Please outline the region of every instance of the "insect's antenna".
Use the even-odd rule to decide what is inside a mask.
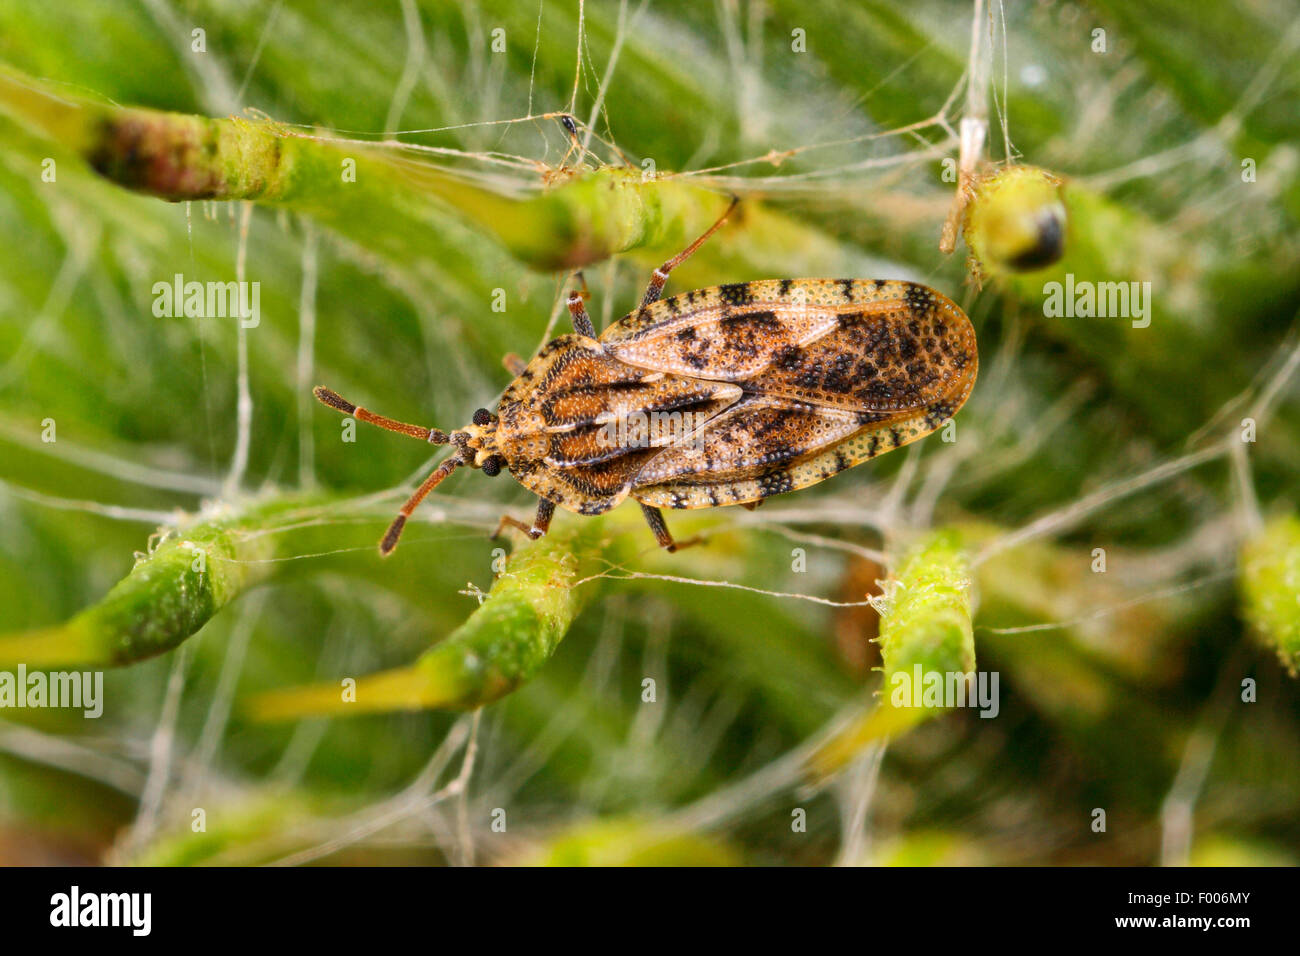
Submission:
[[[333,391],[322,386],[317,386],[312,390],[315,397],[324,404],[356,419],[395,432],[435,444],[445,444],[449,441],[447,434],[439,430],[402,422],[375,413],[349,402]]]
[[[431,473],[405,503],[383,537],[379,547],[380,554],[385,557],[391,554],[396,547],[407,520],[415,509],[431,491],[457,468],[465,463],[464,459],[458,456],[453,456],[445,461]]]

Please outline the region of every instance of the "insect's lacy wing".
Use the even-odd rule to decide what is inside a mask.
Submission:
[[[769,365],[777,352],[811,343],[834,328],[838,317],[829,303],[796,305],[780,292],[782,281],[764,281],[701,289],[659,301],[614,323],[599,337],[608,352],[627,364],[671,374],[725,381],[742,381]]]
[[[813,485],[866,460],[916,440],[935,430],[948,415],[944,406],[891,415],[812,406],[773,396],[753,395],[707,423],[700,435],[691,436],[647,460],[636,477],[631,496],[648,505],[678,509],[691,509],[752,502]]]
[[[680,438],[679,421],[703,421],[739,399],[743,390],[736,384],[687,378],[636,368],[605,356],[595,356],[596,362],[572,350],[573,360],[533,400],[551,437],[548,464],[557,467],[593,463],[611,457],[628,447],[660,447]],[[602,375],[595,374],[588,366],[597,366]]]
[[[974,333],[967,317],[947,299],[933,292],[934,301],[908,308],[877,311],[866,309],[841,313],[836,327],[810,344],[778,354],[770,365],[742,383],[746,390],[823,406],[870,413],[899,414],[947,403],[947,416],[962,405],[974,383],[978,362]]]
[[[778,397],[752,395],[706,422],[646,462],[636,477],[638,487],[685,479],[709,482],[752,475],[836,444],[863,428],[859,415],[846,410],[812,407]]]
[[[741,397],[740,387],[731,384],[666,379],[664,388],[623,386],[607,389],[591,400],[605,400],[600,415],[574,414],[576,420],[548,430],[549,450],[543,461],[545,467],[518,477],[527,487],[568,509],[585,514],[598,514],[615,506],[625,498],[644,465],[663,448],[679,441],[687,432],[719,414]],[[568,409],[561,395],[555,411]]]
[[[675,443],[689,430],[715,416],[740,398],[742,393],[740,387],[729,383],[693,382],[694,388],[681,387],[646,394],[644,406],[624,406],[619,395],[608,395],[608,409],[599,415],[564,428],[549,430],[549,451],[545,459],[546,465],[555,468],[595,465],[637,449],[664,447]],[[670,396],[671,400],[657,401],[664,396]]]
[[[702,423],[739,399],[743,390],[736,384],[675,376],[627,365],[595,346],[589,348],[575,338],[548,364],[542,386],[532,391],[526,401],[539,415],[548,444],[544,464],[553,470],[592,467],[646,448],[659,448],[673,443],[685,433],[684,424]],[[622,466],[610,466],[610,474],[620,471]]]
[[[978,366],[974,333],[965,314],[946,297],[920,284],[897,281],[812,279],[760,281],[703,289],[666,299],[622,318],[600,337],[607,351],[625,363],[674,374],[744,383],[745,389],[845,410],[897,413],[923,408],[944,397],[968,393]]]
[[[512,470],[513,476],[531,491],[570,511],[587,515],[601,514],[622,502],[629,494],[636,476],[646,462],[661,450],[656,448],[627,449],[619,454],[593,464],[574,465],[567,467],[547,467],[542,462],[523,463]]]
[[[530,490],[571,511],[595,515],[613,507],[625,497],[639,468],[657,449],[681,437],[683,422],[704,421],[740,398],[741,387],[730,383],[686,378],[630,366],[584,337],[569,335],[550,342],[507,391],[501,403],[498,435],[513,475]]]

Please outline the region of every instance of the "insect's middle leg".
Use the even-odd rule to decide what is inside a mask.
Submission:
[[[571,316],[575,331],[579,334],[594,338],[596,337],[595,327],[585,308],[585,300],[590,296],[585,279],[581,272],[577,272],[574,277],[580,282],[580,287],[570,292],[566,303]]]
[[[659,508],[641,504],[640,506],[651,530],[654,534],[659,545],[671,553],[701,543],[701,538],[697,536],[679,543],[674,540]]]
[[[721,227],[739,202],[739,197],[733,197],[732,202],[718,219],[699,237],[684,250],[654,271],[641,303],[643,308],[658,300],[662,293],[670,272],[697,251],[710,236]]]
[[[497,538],[507,526],[516,528],[524,532],[531,539],[535,540],[543,536],[548,531],[555,509],[554,503],[544,498],[540,498],[533,524],[530,526],[509,515],[503,515],[492,537]]]

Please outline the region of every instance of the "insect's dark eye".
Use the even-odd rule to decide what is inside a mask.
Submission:
[[[485,426],[494,421],[494,417],[491,412],[484,408],[480,408],[474,412],[472,420],[476,426]]]
[[[483,473],[490,477],[494,477],[499,473],[502,463],[502,459],[498,456],[494,455],[486,459],[481,467]]]

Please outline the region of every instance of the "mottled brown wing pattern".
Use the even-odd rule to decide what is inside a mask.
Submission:
[[[584,515],[601,514],[619,505],[632,491],[638,472],[659,450],[653,448],[627,449],[621,454],[592,465],[576,465],[559,469],[550,469],[531,463],[524,469],[512,471],[516,478],[528,489],[567,510]]]
[[[764,300],[749,306],[729,306],[716,289],[705,289],[662,300],[612,325],[600,338],[612,355],[634,366],[688,376],[729,381],[747,380],[770,364],[775,351],[796,350],[834,330],[838,317],[833,309]],[[755,287],[766,283],[748,283]]]
[[[974,383],[978,362],[974,333],[964,313],[947,298],[919,284],[882,280],[771,280],[700,290],[657,303],[626,317],[601,336],[610,351],[625,361],[651,368],[692,368],[704,357],[727,367],[718,375],[740,383],[746,397],[705,426],[704,456],[678,445],[645,462],[631,494],[644,504],[681,509],[751,502],[818,483],[845,469],[929,434],[963,405]],[[696,375],[715,375],[711,364]]]
[[[687,376],[744,383],[745,390],[778,394],[820,405],[860,410],[901,411],[918,408],[959,388],[961,379],[977,359],[973,330],[963,312],[944,296],[924,286],[903,281],[814,279],[756,281],[693,291],[657,302],[623,318],[604,332],[600,339],[612,356],[635,366]]]
[[[514,475],[531,490],[566,509],[592,515],[610,509],[630,494],[647,505],[675,508],[697,508],[753,501],[811,485],[856,464],[929,434],[960,407],[972,388],[978,365],[973,331],[964,313],[945,297],[923,286],[901,281],[820,279],[749,282],[698,290],[656,302],[616,322],[597,341],[575,334],[552,341],[505,394],[497,440]],[[694,426],[683,431],[651,424],[632,443],[610,442],[610,428],[657,412],[688,413]]]
[[[906,412],[927,406],[963,388],[976,356],[973,331],[966,317],[947,299],[920,286],[909,286],[905,298],[851,305],[840,310],[836,327],[806,346],[775,351],[770,365],[743,383],[746,391],[783,396],[822,406],[885,413]]]
[[[741,387],[729,383],[686,378],[630,366],[607,354],[596,341],[572,334],[554,340],[503,396],[496,439],[511,471],[528,489],[570,510],[595,515],[615,506],[627,495],[643,465],[661,449],[683,437],[677,422],[704,422],[741,397]]]
[[[759,465],[740,473],[712,476],[707,474],[689,475],[655,484],[636,484],[631,493],[638,501],[651,506],[679,509],[697,509],[720,505],[749,503],[810,486],[883,453],[910,443],[929,434],[952,414],[941,406],[871,425],[858,425],[849,436],[816,451],[812,451],[773,465]],[[834,414],[836,410],[824,410],[824,414]]]
[[[837,443],[862,428],[859,415],[850,411],[816,407],[782,398],[753,394],[712,418],[699,429],[661,452],[643,466],[637,477],[637,487],[658,484],[691,476],[708,481],[749,474],[776,466]]]

